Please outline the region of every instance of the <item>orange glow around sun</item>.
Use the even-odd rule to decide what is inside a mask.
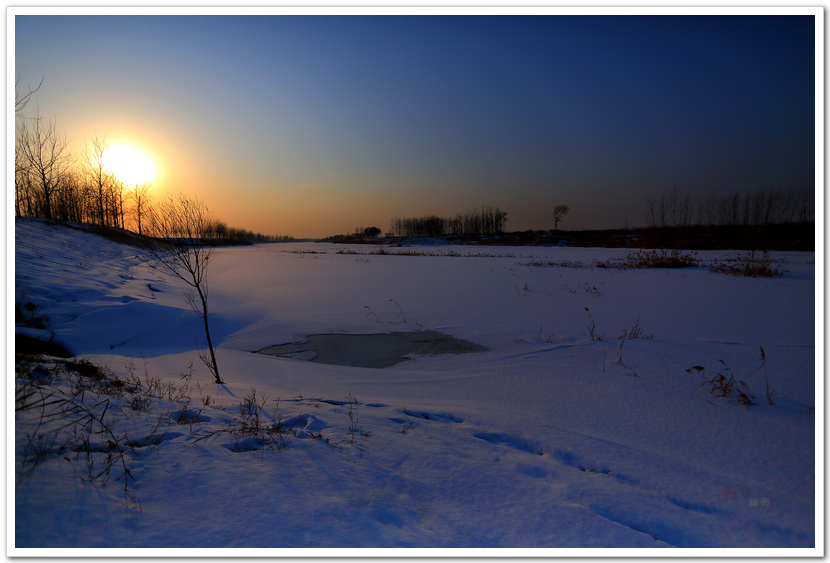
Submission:
[[[136,148],[126,145],[116,145],[107,149],[103,156],[103,163],[104,169],[112,173],[127,186],[140,185],[152,181],[156,175],[156,166],[148,156]]]

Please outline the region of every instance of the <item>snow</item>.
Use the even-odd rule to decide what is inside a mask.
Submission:
[[[116,400],[131,436],[150,436],[153,443],[125,454],[135,481],[126,494],[121,481],[83,482],[78,455],[51,455],[27,476],[16,475],[25,434],[37,423],[23,415],[15,425],[16,456],[9,456],[10,494],[9,555],[97,554],[158,554],[152,548],[187,548],[186,555],[493,555],[654,554],[712,554],[708,547],[739,555],[822,555],[822,445],[823,387],[815,372],[823,350],[816,350],[816,269],[814,253],[776,252],[770,255],[788,274],[779,278],[743,278],[714,273],[705,268],[629,270],[592,266],[627,254],[626,249],[457,247],[389,248],[381,255],[374,246],[298,243],[215,249],[209,269],[211,330],[224,385],[214,384],[197,354],[205,333],[183,297],[183,284],[140,260],[135,249],[90,233],[36,220],[15,219],[15,297],[35,303],[49,318],[48,331],[73,353],[120,374],[139,372],[181,386],[183,374],[192,369],[188,414],[200,413],[190,425],[174,422],[180,403],[156,398],[152,412],[138,416]],[[384,369],[355,368],[252,353],[269,345],[302,341],[312,334],[375,334],[433,329],[489,348],[485,353],[424,356]],[[261,447],[262,440],[223,432],[240,413],[240,400],[253,389],[267,400],[266,413],[281,417],[287,448]],[[701,365],[713,374],[725,364],[748,385],[757,404],[747,407],[712,396],[688,368]],[[775,405],[767,405],[759,349],[763,347]],[[736,252],[698,252],[703,263],[735,256]],[[581,263],[579,267],[527,265],[533,262]],[[639,325],[643,338],[619,339]],[[590,323],[603,340],[591,340]]]

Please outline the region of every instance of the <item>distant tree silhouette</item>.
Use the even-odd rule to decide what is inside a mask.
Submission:
[[[367,238],[375,238],[381,234],[381,229],[373,226],[374,227],[368,227],[363,230],[363,236]]]
[[[554,230],[558,230],[558,223],[562,220],[563,216],[567,215],[570,211],[570,207],[564,204],[560,204],[555,207],[553,211],[554,223]]]
[[[210,213],[201,201],[180,194],[176,197],[170,197],[155,207],[150,215],[152,230],[157,239],[148,241],[147,249],[149,257],[169,272],[183,281],[191,288],[186,294],[187,301],[195,313],[203,320],[209,356],[202,351],[200,357],[212,373],[217,384],[222,384],[208,325],[208,266],[211,256],[211,247],[204,244],[202,239],[207,237],[209,230],[214,223]]]
[[[694,196],[688,193],[684,195],[675,190],[657,195],[649,193],[646,197],[646,221],[653,227],[658,227],[701,225],[753,225],[776,224],[810,221],[814,215],[814,194],[811,188],[795,189],[776,189],[770,188],[742,193],[736,191],[722,194],[713,191]]]
[[[394,218],[391,222],[391,233],[395,236],[439,236],[444,234],[461,235],[495,234],[503,231],[506,221],[507,213],[502,211],[497,207],[484,206],[464,214],[459,213],[451,218],[445,218],[432,215],[415,218]]]

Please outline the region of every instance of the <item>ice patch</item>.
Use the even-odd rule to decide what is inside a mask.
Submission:
[[[409,355],[426,355],[457,354],[488,351],[485,347],[434,331],[411,333],[396,332],[389,334],[326,334],[310,335],[306,342],[271,346],[258,350],[260,354],[306,360],[326,364],[373,368],[385,368],[410,360]]]

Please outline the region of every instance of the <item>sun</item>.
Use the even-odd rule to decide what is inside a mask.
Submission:
[[[156,175],[156,168],[152,160],[145,154],[136,148],[126,145],[118,145],[109,147],[103,155],[103,168],[115,175],[120,181],[129,186],[143,184],[152,181]]]

